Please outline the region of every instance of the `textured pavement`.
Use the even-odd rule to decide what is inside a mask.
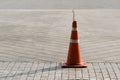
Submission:
[[[64,80],[64,77],[65,78],[69,80],[85,79],[96,80],[120,80],[120,35],[120,23],[119,25],[120,17],[120,10],[118,9],[114,10],[110,9],[100,10],[101,9],[93,10],[87,10],[82,9],[84,10],[75,10],[76,16],[75,16],[78,22],[78,28],[80,40],[82,58],[88,63],[88,68],[84,69],[61,69],[59,63],[64,60],[66,60],[68,48],[71,29],[72,15],[72,11],[70,10],[0,10],[0,74],[1,78],[0,80],[41,80],[55,80]],[[52,79],[47,79],[50,77]]]
[[[15,0],[0,0],[0,9],[74,9],[72,8],[79,9],[120,9],[120,0],[19,0],[21,1]]]
[[[42,11],[43,10],[35,11],[30,10],[26,11],[18,10],[3,11],[1,9],[0,14],[0,60],[11,61],[36,61],[43,60],[48,61],[59,62],[66,59],[69,44],[71,29],[72,18],[72,14],[71,10],[54,11],[46,11],[48,10]],[[76,18],[78,22],[79,33],[81,48],[81,52],[82,56],[86,61],[91,62],[120,62],[120,33],[120,23],[119,25],[120,17],[120,10],[76,10]]]
[[[88,68],[82,68],[84,69],[78,68],[61,68],[60,64],[59,63],[55,63],[49,62],[51,63],[45,62],[0,62],[0,80],[120,80],[120,63],[88,63]]]

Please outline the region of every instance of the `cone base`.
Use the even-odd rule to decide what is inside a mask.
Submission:
[[[65,68],[87,68],[87,66],[85,62],[81,62],[84,64],[73,65],[69,65],[65,62],[64,61],[60,64],[63,66],[60,67]]]

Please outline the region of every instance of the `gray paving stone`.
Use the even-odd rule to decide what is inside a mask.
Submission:
[[[44,61],[61,62],[62,60],[66,60],[68,50],[70,33],[71,32],[72,14],[71,10],[0,10],[0,57],[0,61]],[[75,10],[76,15],[76,19],[78,22],[79,33],[81,48],[81,53],[84,60],[88,62],[120,62],[120,53],[119,55],[120,49],[120,42],[119,37],[120,33],[119,29],[120,29],[119,25],[120,17],[120,10],[118,9],[115,10],[111,9],[107,9],[103,10],[99,9],[90,10],[86,9],[81,9],[83,10]]]
[[[61,68],[61,64],[60,66],[59,63],[49,62],[51,63],[47,62],[48,63],[44,62],[32,62],[34,63],[30,62],[5,62],[4,63],[8,63],[11,65],[8,65],[9,69],[8,68],[4,69],[4,73],[1,74],[4,74],[0,76],[0,79],[3,80],[1,79],[10,80],[66,80],[64,79],[71,80],[80,80],[78,79],[83,80],[81,79],[86,80],[120,80],[119,76],[120,72],[120,70],[118,68],[118,64],[120,65],[120,63],[101,63],[96,62],[90,63],[86,63],[89,65],[88,68]],[[24,70],[21,69],[21,67],[24,67]],[[13,69],[16,68],[17,65],[18,66],[17,69]],[[0,62],[1,63],[3,63],[3,62]],[[27,65],[24,64],[26,63]],[[1,65],[0,67],[1,69]]]
[[[13,1],[5,0],[6,1],[0,0],[0,9],[70,9],[74,8],[81,9],[107,9],[105,8],[110,9],[120,9],[120,5],[119,7],[120,1],[118,0],[109,0],[109,3],[108,0],[101,0],[103,1],[99,0],[89,0],[91,1],[87,0],[74,0],[76,1],[72,0],[71,1],[67,0],[50,0],[52,1],[44,0],[45,1],[41,0],[22,0],[19,2],[16,1],[18,0],[11,0]]]
[[[92,80],[120,80],[120,42],[119,37],[120,33],[119,29],[120,29],[119,25],[120,17],[120,10],[114,10],[110,9],[102,10],[86,10],[82,9],[84,10],[76,10],[76,18],[78,22],[80,42],[82,58],[87,62],[88,68],[84,69],[77,68],[63,69],[61,67],[59,63],[67,58],[67,53],[68,49],[70,32],[71,30],[72,14],[71,10],[55,10],[51,11],[45,10],[0,10],[0,80],[66,80],[75,80],[80,79],[87,80],[85,79]]]

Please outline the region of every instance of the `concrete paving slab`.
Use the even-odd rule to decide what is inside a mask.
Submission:
[[[15,0],[0,0],[0,9],[74,9],[72,8],[79,9],[120,9],[120,5],[118,4],[120,4],[120,0],[108,0],[110,1],[106,0],[20,0],[22,1]]]
[[[88,68],[68,68],[70,69],[66,68],[61,68],[61,65],[59,63],[47,62],[0,62],[1,63],[7,63],[12,64],[15,66],[10,66],[9,64],[6,69],[4,69],[0,65],[0,72],[2,68],[3,71],[4,70],[2,74],[1,76],[0,74],[0,80],[120,80],[120,74],[119,76],[120,72],[120,63],[95,63],[95,62],[93,63],[88,63]],[[24,70],[21,70],[21,68],[24,68]],[[27,64],[25,67],[24,64]],[[17,65],[19,66],[17,68],[16,65]],[[96,64],[98,65],[96,66],[95,64]],[[9,69],[7,69],[7,68],[11,68]],[[19,65],[17,64],[21,64]],[[28,65],[29,63],[29,67]],[[115,68],[117,69],[114,69]]]
[[[0,61],[44,61],[61,62],[62,60],[66,60],[67,56],[68,47],[69,43],[69,39],[71,30],[72,14],[71,10],[0,10]],[[104,9],[106,10],[88,10],[82,9],[84,10],[75,10],[76,16],[76,20],[78,21],[79,33],[81,48],[81,53],[84,60],[88,62],[120,62],[120,36],[119,38],[120,32],[119,22],[120,20],[120,10]]]

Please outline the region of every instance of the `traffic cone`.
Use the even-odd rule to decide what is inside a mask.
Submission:
[[[80,50],[80,46],[79,41],[77,27],[77,21],[73,21],[72,26],[71,38],[68,52],[67,62],[63,61],[62,64],[62,68],[86,68],[87,67],[86,63],[82,61]]]

